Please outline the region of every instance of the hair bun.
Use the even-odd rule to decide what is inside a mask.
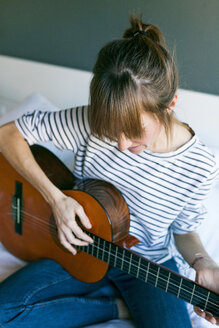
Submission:
[[[145,36],[152,40],[152,41],[157,43],[160,44],[165,45],[165,39],[162,33],[159,29],[159,28],[154,25],[150,24],[146,24],[142,22],[142,17],[139,18],[133,14],[130,17],[130,19],[131,27],[125,30],[124,35],[123,33],[123,38],[130,38],[135,36],[145,37]],[[141,33],[141,31],[145,32],[146,33]]]

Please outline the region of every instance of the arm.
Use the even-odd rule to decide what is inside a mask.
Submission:
[[[215,265],[217,265],[211,258],[205,249],[200,239],[199,235],[195,232],[189,232],[191,233],[181,234],[174,234],[174,237],[176,245],[183,257],[190,266],[192,266],[192,264],[195,260],[196,256],[196,254],[201,254],[204,258],[210,262]],[[199,261],[198,260],[196,263],[197,267],[199,263]]]
[[[179,235],[174,234],[175,242],[177,247],[179,251],[187,262],[195,269],[196,273],[196,282],[197,282],[207,288],[208,288],[217,293],[219,293],[219,266],[213,260],[206,251],[200,239],[199,235],[195,232],[190,232],[190,233]],[[211,322],[211,323],[219,325],[219,318],[215,318],[208,314],[199,310],[199,309],[195,308],[195,312],[199,315]],[[199,258],[196,257],[196,254],[200,254]]]
[[[90,225],[89,220],[84,212],[82,207],[73,199],[63,194],[48,178],[36,162],[30,150],[28,145],[14,123],[13,122],[0,127],[0,148],[3,154],[15,169],[29,181],[42,195],[52,208],[56,221],[59,233],[59,237],[62,244],[75,255],[76,251],[71,244],[80,245],[84,245],[91,241],[91,238],[86,235],[79,227],[76,223],[75,218],[76,214],[80,217],[82,224],[89,229]]]

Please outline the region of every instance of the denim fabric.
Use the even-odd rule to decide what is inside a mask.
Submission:
[[[81,282],[75,279],[64,270],[59,264],[52,260],[40,260],[31,263],[8,278],[0,284],[0,328],[67,328],[80,327],[105,321],[118,318],[118,311],[115,297],[119,296],[119,291],[127,304],[132,314],[137,326],[141,328],[147,327],[160,328],[192,328],[187,310],[184,302],[154,287],[144,283],[117,269],[111,269],[105,277],[99,282],[90,284]],[[176,272],[175,260],[170,260],[164,264]]]
[[[109,272],[108,276],[116,285],[131,312],[137,327],[142,328],[192,328],[192,325],[190,320],[185,302],[168,293],[167,293],[162,290],[137,279],[116,269]],[[162,264],[172,270],[178,272],[175,261],[172,259]]]

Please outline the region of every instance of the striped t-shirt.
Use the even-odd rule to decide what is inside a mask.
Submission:
[[[122,194],[129,208],[130,216],[130,234],[135,236],[141,241],[131,249],[156,262],[161,263],[172,257],[170,242],[172,233],[181,234],[195,231],[205,217],[206,211],[203,205],[203,201],[208,194],[212,184],[218,173],[215,159],[207,147],[200,142],[195,134],[187,143],[175,151],[167,153],[154,153],[148,150],[138,154],[134,154],[128,151],[119,151],[117,143],[101,140],[91,135],[88,120],[88,106],[52,112],[35,111],[24,115],[16,121],[16,125],[27,141],[31,145],[40,141],[52,141],[58,148],[72,150],[75,155],[73,174],[79,178],[91,178],[104,180],[113,184]]]

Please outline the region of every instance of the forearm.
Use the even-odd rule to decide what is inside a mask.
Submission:
[[[197,254],[201,254],[199,255],[205,259],[201,261],[196,261],[194,267],[196,270],[201,267],[200,266],[205,264],[206,266],[206,262],[217,265],[216,264],[206,251],[200,239],[199,235],[195,232],[185,234],[181,235],[174,235],[176,245],[179,251],[190,266],[191,265],[193,264],[196,258]]]
[[[3,154],[14,168],[32,184],[43,196],[47,202],[51,204],[57,200],[62,194],[60,190],[54,186],[44,173],[35,160],[32,154],[28,145],[21,134],[16,127],[14,123],[10,123],[0,128],[0,148]]]
[[[182,235],[174,235],[175,239],[176,245],[178,249],[184,258],[196,271],[196,282],[214,292],[219,293],[219,266],[213,260],[206,251],[200,239],[198,234],[194,232]],[[210,314],[196,307],[195,312],[202,317],[214,324],[219,324],[219,318],[214,317]],[[196,258],[196,254],[200,254],[200,258]]]

